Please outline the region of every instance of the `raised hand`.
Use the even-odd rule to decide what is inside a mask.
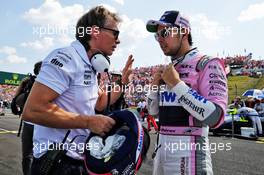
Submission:
[[[129,55],[128,59],[127,60],[126,64],[122,71],[122,84],[128,84],[129,82],[129,77],[132,72],[132,65],[134,61],[133,56],[134,55]]]
[[[162,74],[162,78],[164,81],[169,87],[170,88],[172,88],[181,81],[179,75],[179,74],[175,69],[173,65],[174,64],[169,64],[164,70]]]

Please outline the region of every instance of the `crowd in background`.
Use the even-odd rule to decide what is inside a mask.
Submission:
[[[260,77],[264,75],[264,60],[252,60],[250,56],[236,56],[234,57],[226,57],[224,60],[226,66],[229,65],[232,70],[230,74],[231,75],[241,75],[255,77]]]
[[[264,61],[262,60],[252,60],[247,57],[249,56],[236,56],[234,57],[226,57],[224,60],[226,65],[243,65],[243,68],[246,69],[264,69]]]
[[[0,102],[2,105],[7,103],[9,107],[10,102],[11,104],[12,98],[13,98],[16,91],[17,86],[7,85],[1,85],[0,83]]]
[[[147,85],[148,87],[151,83],[153,78],[152,75],[154,75],[154,74],[161,65],[155,65],[157,66],[143,67],[137,67],[134,69],[133,70],[132,75],[130,78],[131,80],[129,84],[127,85],[126,86],[125,94],[125,98],[127,105],[131,107],[132,106],[136,107],[140,104],[138,103],[145,101],[146,95],[148,91],[147,90]],[[101,87],[105,87],[105,85],[109,82],[108,80],[108,76],[105,74],[103,74],[100,79],[100,83],[99,83]]]
[[[143,67],[136,67],[133,71],[131,78],[131,82],[127,85],[127,89],[128,89],[125,94],[125,99],[128,106],[138,106],[139,102],[145,101],[145,99],[147,92],[145,89],[142,91],[138,91],[137,88],[139,85],[142,89],[151,84],[152,80],[152,76],[157,70],[161,65],[155,65],[157,66]],[[250,71],[257,69],[261,69],[264,70],[264,60],[252,60],[247,56],[236,56],[234,57],[227,57],[224,59],[225,65],[241,65],[242,74],[245,75],[249,75]],[[9,105],[15,93],[16,87],[17,86],[7,85],[0,85],[0,101],[7,102]],[[103,89],[108,82],[108,78],[106,74],[104,74],[100,77],[100,81],[99,84]]]

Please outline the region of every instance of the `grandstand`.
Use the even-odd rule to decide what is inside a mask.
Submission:
[[[247,56],[238,56],[222,58],[226,66],[230,66],[230,76],[235,75],[239,75],[254,77],[261,77],[264,73],[264,60],[252,60],[252,53]],[[0,72],[0,100],[10,102],[14,96],[16,87],[17,87],[22,79],[28,75],[8,72]],[[128,87],[131,89],[138,89],[135,87],[140,86],[144,87],[151,84],[153,75],[161,65],[155,65],[157,66],[143,67],[137,67],[133,70],[131,78],[131,82]],[[126,101],[129,106],[136,106],[139,101],[145,100],[146,95],[147,91],[138,91],[134,90],[133,92],[126,93],[125,96]],[[104,88],[107,83],[107,76],[102,74],[100,81],[100,85]],[[233,97],[232,94],[229,95]]]
[[[8,106],[9,106],[15,93],[17,87],[20,83],[27,75],[23,74],[8,72],[6,72],[0,71],[0,101],[4,102]]]
[[[252,60],[252,54],[250,53],[249,55],[245,56],[240,56],[228,57],[224,58],[225,65],[229,65],[231,69],[231,75],[243,75],[255,77],[253,76],[261,77],[264,73],[264,60]]]

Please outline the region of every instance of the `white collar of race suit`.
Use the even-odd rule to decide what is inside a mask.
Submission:
[[[183,63],[196,57],[194,56],[197,55],[199,51],[198,50],[197,48],[194,48],[192,49],[187,52],[182,56],[178,58],[172,57],[171,58],[173,65],[176,65],[180,63]]]

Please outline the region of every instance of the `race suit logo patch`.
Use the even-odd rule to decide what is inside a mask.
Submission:
[[[226,89],[216,86],[213,86],[213,85],[208,89],[214,91],[214,90],[218,90],[224,92],[226,92]]]
[[[213,70],[216,69],[221,70],[221,68],[219,66],[215,65],[209,65],[208,68]]]
[[[185,134],[190,134],[198,130],[198,128],[189,128],[185,130],[184,133]]]
[[[164,91],[166,92],[161,93],[161,101],[164,102],[164,101],[167,102],[175,102],[176,100],[176,93],[172,92],[170,92]]]
[[[226,83],[220,80],[210,80],[209,83],[212,84],[217,84],[221,86],[226,87]]]
[[[180,165],[181,175],[189,174],[188,167],[189,166],[188,163],[189,165],[188,159],[189,161],[188,157],[183,157],[182,156]]]
[[[184,65],[184,64],[179,67],[186,69],[188,68],[189,69],[193,69],[193,66],[191,65]]]
[[[205,109],[196,105],[190,100],[183,95],[179,98],[179,102],[182,102],[188,106],[194,111],[200,115],[202,115],[203,119],[204,117],[204,115]]]
[[[209,78],[214,79],[218,79],[219,78],[223,80],[225,80],[225,76],[224,75],[220,75],[215,73],[210,73],[209,76]]]
[[[188,78],[189,77],[189,73],[179,73],[180,78]]]
[[[198,94],[195,90],[191,89],[189,89],[188,93],[192,95],[195,99],[201,101],[205,104],[207,101],[207,99],[206,99],[202,96]]]
[[[208,96],[219,96],[224,97],[224,94],[217,92],[209,92]]]

